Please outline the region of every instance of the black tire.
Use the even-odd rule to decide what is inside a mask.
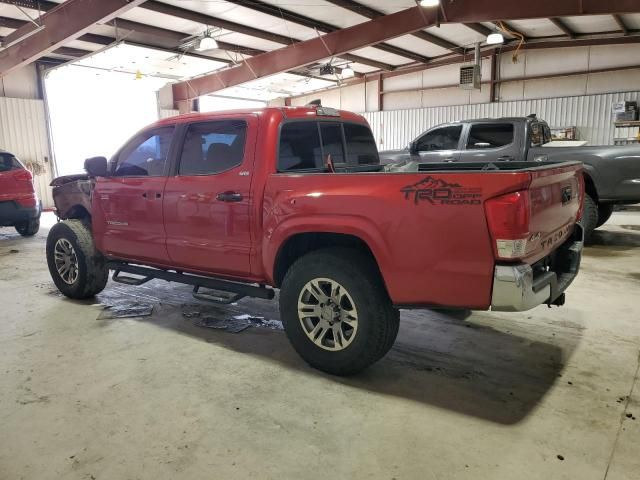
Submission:
[[[84,299],[92,297],[104,289],[108,280],[109,272],[105,265],[104,257],[96,249],[89,227],[80,220],[73,219],[60,222],[53,226],[49,232],[47,239],[46,250],[47,262],[51,277],[58,288],[65,296],[75,299]],[[75,256],[76,273],[75,278],[69,277],[70,283],[64,280],[56,265],[55,250],[59,240],[61,246],[69,244],[73,247],[71,257]]]
[[[595,228],[598,228],[606,223],[610,218],[613,212],[614,205],[610,203],[604,204],[599,204],[597,208],[598,208],[598,220],[596,224]]]
[[[590,195],[586,194],[584,198],[584,206],[583,215],[580,224],[582,225],[584,232],[584,239],[585,243],[589,242],[591,238],[592,234],[598,223],[598,205]]]
[[[344,376],[358,373],[383,357],[392,346],[397,336],[399,325],[399,311],[393,307],[376,266],[370,257],[352,249],[336,247],[318,250],[303,256],[290,267],[283,281],[280,292],[280,311],[286,334],[294,348],[303,359],[313,367],[330,374]],[[351,331],[353,336],[348,339],[344,332],[350,329],[350,324],[346,323],[338,335],[341,339],[340,350],[329,350],[318,345],[309,337],[307,331],[322,321],[321,317],[315,317],[318,323],[313,325],[314,320],[307,317],[303,321],[298,315],[298,301],[303,297],[306,286],[314,279],[326,279],[338,283],[345,292],[340,298],[348,304],[352,301],[357,315],[357,328]],[[326,331],[315,339],[335,344],[335,333]],[[306,331],[303,322],[311,323]],[[343,342],[348,342],[347,346],[341,347]]]
[[[34,218],[16,225],[15,226],[16,231],[21,235],[26,237],[35,235],[39,231],[40,223],[40,218]]]

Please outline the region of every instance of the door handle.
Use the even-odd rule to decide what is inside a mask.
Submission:
[[[243,198],[242,194],[235,192],[231,191],[227,191],[225,192],[219,193],[216,195],[216,199],[220,201],[229,202],[238,202],[242,200]]]
[[[453,162],[456,160],[452,157],[447,157],[449,158],[445,158],[444,161],[445,162],[450,163],[448,162]]]
[[[146,198],[148,197],[147,192],[143,192],[145,193],[142,193],[142,197]]]
[[[513,161],[514,159],[514,157],[513,156],[506,155],[498,157],[498,160],[503,161]]]

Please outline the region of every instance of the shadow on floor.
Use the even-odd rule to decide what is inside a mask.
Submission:
[[[99,297],[100,301],[108,303],[110,298],[119,298],[121,302],[150,302],[155,305],[153,315],[134,319],[173,330],[179,333],[304,372],[309,375],[321,376],[350,387],[407,399],[502,424],[514,424],[527,417],[553,385],[580,340],[582,327],[568,322],[558,322],[557,316],[547,322],[539,312],[534,322],[519,323],[516,319],[506,319],[486,313],[477,314],[501,327],[503,331],[473,322],[481,318],[466,311],[402,311],[400,332],[395,345],[386,357],[361,374],[348,378],[331,377],[307,366],[291,347],[283,331],[254,327],[237,334],[197,326],[194,316],[226,319],[245,314],[279,320],[277,302],[246,298],[235,305],[223,306],[200,303],[191,298],[189,287],[155,280],[138,288],[111,283]],[[123,319],[98,320],[103,325]]]
[[[601,247],[605,246],[613,251],[622,251],[640,247],[640,234],[631,232],[638,228],[636,225],[624,225],[620,227],[630,231],[628,232],[601,229],[595,230],[588,245],[590,247]],[[589,248],[585,251],[589,255]]]

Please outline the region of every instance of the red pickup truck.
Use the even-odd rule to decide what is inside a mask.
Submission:
[[[575,223],[581,216],[584,188],[580,163],[522,163],[416,164],[411,168],[380,164],[373,136],[363,116],[318,106],[190,114],[162,120],[139,132],[108,161],[102,156],[85,161],[88,174],[58,178],[51,184],[60,222],[49,231],[46,254],[51,274],[60,291],[71,298],[87,298],[104,289],[110,269],[116,282],[138,284],[156,278],[193,285],[196,297],[226,304],[245,296],[274,298],[274,289],[280,289],[280,311],[285,330],[296,351],[312,366],[333,374],[345,375],[360,371],[383,356],[391,347],[398,332],[399,308],[453,307],[510,311],[527,310],[540,304],[563,305],[564,291],[578,272],[582,246],[582,228]]]

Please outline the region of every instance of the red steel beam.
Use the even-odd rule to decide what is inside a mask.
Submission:
[[[546,0],[524,1],[484,0],[443,1],[442,5],[446,18],[446,22],[464,23],[527,19],[587,15],[601,15],[629,13],[635,13],[640,11],[640,2],[636,0]]]
[[[338,56],[354,50],[424,28],[436,22],[436,10],[415,7],[330,33],[286,47],[256,56],[228,69],[223,70],[187,81],[173,84],[174,101],[179,102],[270,75],[301,67],[324,58]]]
[[[436,9],[417,6],[365,22],[286,47],[259,55],[226,69],[174,84],[172,88],[175,102],[181,102],[256,79],[304,66],[328,57],[339,56],[351,51],[430,27],[442,21]],[[605,4],[600,0],[539,0],[535,2],[504,2],[500,0],[461,0],[442,4],[443,16],[447,23],[473,23],[514,19],[543,18],[589,14],[604,14],[640,12],[640,0],[609,0]]]
[[[28,64],[63,46],[69,41],[76,39],[85,33],[97,22],[110,20],[132,8],[142,4],[145,0],[67,0],[53,8],[39,18],[42,27],[38,27],[32,23],[27,24],[19,28],[4,39],[3,45],[9,46],[0,52],[0,77],[20,67]]]

